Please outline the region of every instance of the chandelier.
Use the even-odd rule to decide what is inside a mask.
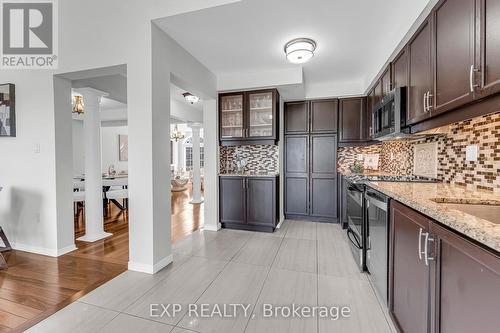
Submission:
[[[174,128],[173,132],[171,132],[170,137],[172,141],[178,142],[180,140],[184,139],[185,135],[181,132],[178,129],[177,123]]]
[[[85,113],[84,112],[84,108],[83,97],[75,94],[73,104],[72,113],[81,114]]]

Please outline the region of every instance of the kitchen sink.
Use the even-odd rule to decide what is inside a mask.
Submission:
[[[431,200],[444,207],[457,210],[468,214],[491,222],[496,224],[500,224],[500,201],[495,201],[495,200],[484,202],[478,200],[470,199],[435,198]]]

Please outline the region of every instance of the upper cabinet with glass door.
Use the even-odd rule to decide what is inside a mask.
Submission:
[[[274,129],[274,119],[275,99],[273,98],[274,92],[271,91],[248,93],[248,138],[261,138],[263,137],[272,138]]]
[[[220,129],[220,140],[222,145],[267,144],[276,144],[278,137],[279,93],[275,88],[266,90],[239,92],[219,95]]]
[[[228,139],[241,139],[245,137],[244,128],[244,93],[238,93],[236,94],[230,94],[220,95],[219,103],[220,113],[220,132],[221,140]]]

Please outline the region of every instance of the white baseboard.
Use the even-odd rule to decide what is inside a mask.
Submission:
[[[58,256],[62,256],[62,255],[66,254],[75,250],[77,250],[77,246],[76,248],[75,244],[73,244],[71,245],[61,249],[58,249],[57,254],[58,252]]]
[[[217,225],[206,225],[206,223],[203,227],[204,230],[211,231],[219,231],[221,228],[220,223],[215,224]]]
[[[47,256],[56,257],[60,256],[75,250],[77,249],[75,245],[76,244],[73,244],[64,248],[60,249],[56,249],[46,248],[35,246],[19,243],[11,243],[11,247],[15,250],[33,253]]]
[[[85,235],[77,239],[77,240],[85,242],[94,242],[103,239],[107,238],[113,235],[112,233],[108,233],[103,231],[102,233],[90,235]]]
[[[171,253],[170,255],[166,257],[157,263],[153,265],[146,264],[128,261],[128,269],[132,271],[135,271],[150,274],[155,274],[168,265],[173,262],[173,256]]]

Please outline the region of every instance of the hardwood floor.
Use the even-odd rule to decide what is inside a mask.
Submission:
[[[105,213],[105,230],[114,234],[107,239],[91,243],[87,243],[76,241],[77,250],[57,258],[50,257],[19,251],[13,251],[4,254],[10,268],[0,271],[0,333],[7,332],[20,332],[40,321],[94,289],[118,275],[127,270],[128,256],[128,212],[120,210],[111,204]],[[200,228],[203,223],[203,208],[200,204],[190,205],[191,191],[187,191],[172,193],[172,243]],[[83,215],[81,210],[75,220],[75,238],[81,237],[85,231]]]

